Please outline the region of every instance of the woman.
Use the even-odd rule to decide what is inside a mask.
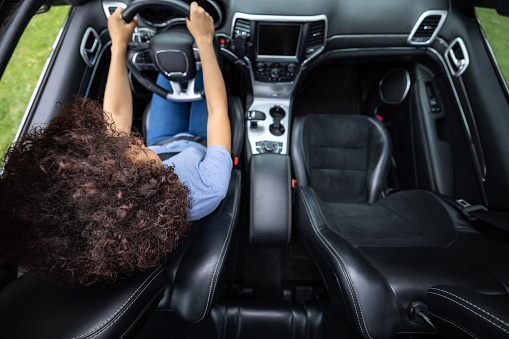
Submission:
[[[186,231],[201,196],[195,193],[211,183],[206,181],[187,187],[176,173],[176,167],[186,165],[185,159],[165,167],[156,153],[143,144],[141,136],[131,132],[132,116],[132,101],[124,55],[137,22],[125,23],[121,17],[122,9],[118,9],[109,17],[108,24],[112,41],[112,54],[103,107],[91,101],[63,106],[63,112],[53,119],[45,129],[35,129],[26,135],[7,152],[5,168],[0,180],[0,263],[17,263],[48,282],[67,285],[78,284],[86,285],[98,282],[111,282],[157,265],[174,247]],[[201,53],[205,91],[208,99],[207,149],[199,160],[193,159],[194,173],[200,175],[205,171],[213,171],[217,158],[222,159],[219,172],[229,181],[229,175],[223,173],[232,168],[223,157],[208,157],[209,150],[220,149],[219,154],[229,154],[230,141],[225,88],[212,47],[213,29],[212,18],[194,2],[187,25]],[[224,197],[227,187],[212,187],[216,191],[214,202],[196,215],[203,216]],[[187,177],[186,182],[195,179]]]

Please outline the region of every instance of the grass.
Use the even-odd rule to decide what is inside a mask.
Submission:
[[[488,40],[495,55],[506,80],[509,84],[509,17],[503,17],[497,14],[494,9],[477,8],[477,13]]]
[[[4,73],[0,82],[0,151],[3,153],[11,144],[27,106],[40,74],[49,55],[56,37],[69,10],[68,6],[61,7],[53,7],[49,12],[37,15],[33,18],[27,27]]]
[[[29,24],[0,82],[0,150],[1,154],[11,144],[35,86],[60,28],[65,18],[69,8],[65,7],[54,7],[47,13],[35,16]],[[477,13],[507,82],[509,79],[509,18],[500,16],[492,9],[477,8]]]

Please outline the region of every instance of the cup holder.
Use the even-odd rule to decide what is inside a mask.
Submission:
[[[283,126],[281,125],[281,121],[285,115],[286,113],[284,109],[280,106],[273,106],[269,111],[270,115],[273,117],[273,121],[274,121],[270,126],[269,128],[271,133],[276,136],[280,136],[284,134],[285,130]]]

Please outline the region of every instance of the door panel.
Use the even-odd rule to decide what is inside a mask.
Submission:
[[[509,105],[507,89],[502,83],[496,65],[489,52],[483,35],[478,26],[477,19],[473,10],[460,13],[458,8],[453,2],[451,10],[458,11],[458,15],[450,16],[443,28],[442,35],[446,44],[450,44],[453,40],[459,37],[463,39],[470,55],[470,65],[460,77],[455,78],[455,87],[459,93],[464,93],[464,108],[471,111],[474,126],[470,126],[470,132],[475,132],[472,128],[476,129],[480,137],[477,143],[474,136],[474,148],[478,163],[484,161],[485,168],[480,167],[480,179],[486,195],[486,202],[490,207],[508,209],[509,203],[507,196],[509,189],[509,144]]]

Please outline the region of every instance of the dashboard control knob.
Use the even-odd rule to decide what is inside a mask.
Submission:
[[[277,68],[273,68],[270,73],[271,75],[271,77],[276,78],[278,78],[280,75],[280,70]]]
[[[276,149],[277,148],[277,144],[274,142],[270,141],[266,141],[264,144],[265,151],[270,152],[274,152]]]

